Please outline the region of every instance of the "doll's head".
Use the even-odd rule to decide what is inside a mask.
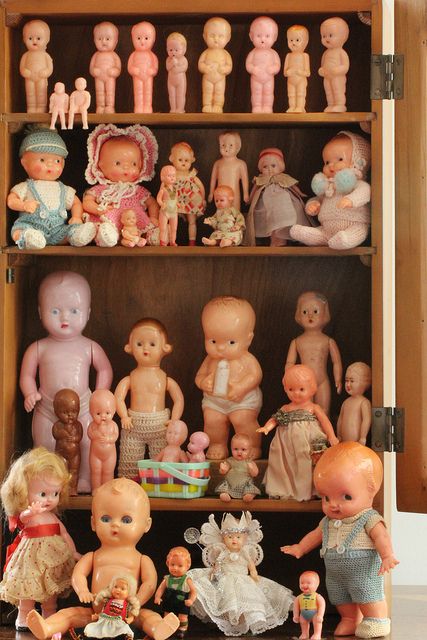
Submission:
[[[381,460],[373,450],[356,442],[347,441],[339,443],[326,450],[315,467],[313,474],[313,480],[317,491],[322,500],[322,509],[328,517],[340,520],[344,518],[353,516],[361,511],[371,507],[374,497],[381,487],[383,472]]]
[[[371,152],[369,141],[357,134],[347,131],[341,131],[324,146],[322,154],[324,164],[323,173],[329,178],[334,177],[339,170],[346,169],[352,169],[358,179],[365,178],[370,166]]]
[[[38,310],[43,326],[49,334],[59,340],[69,340],[81,334],[85,327],[90,315],[91,292],[87,280],[79,274],[67,271],[52,273],[45,277],[40,284],[38,296]]]
[[[322,45],[328,49],[341,48],[347,40],[349,36],[349,28],[347,23],[340,17],[333,17],[327,19],[321,23],[320,30]]]
[[[168,554],[166,560],[166,564],[168,568],[170,574],[175,577],[181,577],[185,575],[188,570],[191,566],[191,557],[189,551],[185,547],[179,546],[171,549]]]
[[[143,318],[135,323],[130,332],[128,342],[124,348],[125,352],[133,356],[138,364],[142,366],[158,366],[165,355],[172,353],[172,345],[169,344],[166,329],[162,323],[158,320],[153,318]]]
[[[114,51],[117,45],[119,33],[118,28],[113,23],[106,21],[96,24],[93,31],[94,43],[98,51],[104,52]]]
[[[222,539],[225,545],[230,551],[239,552],[246,543],[247,541],[249,530],[245,512],[243,512],[240,520],[236,519],[232,514],[228,513],[224,514],[221,523],[221,533]]]
[[[214,199],[215,205],[217,209],[223,209],[227,208],[232,207],[234,199],[234,190],[230,186],[226,185],[218,185],[214,191]]]
[[[36,19],[37,20],[32,20],[26,23],[23,28],[23,41],[28,51],[45,51],[50,39],[50,29],[45,21]]]
[[[370,366],[362,362],[355,362],[348,366],[345,376],[345,390],[350,396],[357,395],[361,395],[371,386],[372,374]]]
[[[68,151],[64,141],[56,131],[40,127],[36,127],[24,137],[19,149],[19,155],[21,163],[28,176],[33,179],[38,180],[54,181],[58,179],[63,171]]]
[[[85,90],[87,86],[87,82],[85,78],[83,77],[77,77],[75,81],[75,89],[80,92]]]
[[[65,92],[65,84],[62,82],[56,82],[54,86],[54,93],[60,95],[64,94]]]
[[[74,390],[66,388],[58,391],[55,395],[53,401],[53,406],[55,414],[63,424],[72,424],[77,420],[80,409],[80,399],[78,394]]]
[[[174,166],[175,165],[166,165],[161,168],[160,176],[161,182],[167,186],[172,186],[176,181],[176,170]]]
[[[306,594],[311,593],[315,593],[320,583],[320,579],[318,574],[314,571],[305,571],[300,575],[299,582],[299,586],[302,592],[302,593]]]
[[[156,33],[154,25],[147,21],[143,21],[136,24],[132,27],[131,34],[132,41],[134,48],[138,51],[142,51],[151,50],[154,44],[156,36]]]
[[[239,133],[235,131],[228,131],[219,135],[219,148],[221,156],[226,157],[236,157],[241,148],[241,138]]]
[[[298,364],[297,365],[293,365],[286,370],[282,380],[284,388],[290,400],[296,404],[303,403],[310,400],[315,394],[317,390],[317,384],[315,375],[312,369],[306,365]]]
[[[244,434],[235,434],[232,438],[230,444],[231,451],[233,459],[240,460],[246,460],[250,456],[252,445],[249,437]]]
[[[168,445],[173,445],[178,446],[182,445],[185,441],[188,435],[188,429],[186,424],[181,420],[171,420],[168,425],[166,431],[165,435],[166,439]]]
[[[266,148],[260,152],[258,162],[258,168],[261,174],[267,176],[276,175],[285,171],[285,162],[283,153],[280,149],[276,148]]]
[[[202,312],[202,322],[205,338],[205,348],[207,353],[211,358],[218,359],[232,360],[242,357],[248,350],[253,338],[256,318],[253,308],[247,300],[231,296],[220,296],[209,301],[205,306]]]
[[[278,25],[272,18],[265,16],[261,16],[254,19],[250,27],[249,36],[255,48],[263,49],[267,49],[271,48],[277,39],[278,35]]]
[[[302,293],[298,298],[295,316],[296,322],[306,330],[315,329],[321,329],[330,322],[330,315],[328,302],[326,297],[321,293],[312,291]]]
[[[177,32],[173,32],[167,37],[166,42],[166,47],[167,53],[170,58],[176,58],[185,55],[187,47],[187,41],[183,34]]]
[[[129,574],[123,573],[112,578],[107,588],[102,590],[96,594],[94,604],[97,605],[109,598],[113,598],[116,600],[126,600],[131,606],[129,613],[134,616],[138,615],[140,608],[139,600],[136,598],[137,586],[137,582],[133,576]]]
[[[302,52],[306,49],[309,39],[309,34],[308,30],[305,26],[299,25],[293,25],[287,29],[287,41],[289,49],[293,52]]]
[[[112,420],[116,410],[116,402],[114,394],[110,391],[105,389],[96,389],[91,395],[89,403],[89,411],[94,422],[99,425],[103,423],[109,422]]]
[[[136,212],[132,209],[126,209],[121,213],[120,220],[123,227],[136,227],[137,221]]]
[[[231,26],[226,19],[219,17],[211,18],[205,23],[203,33],[203,38],[206,44],[209,49],[224,49],[231,37]]]
[[[193,454],[202,452],[209,446],[210,440],[208,435],[203,431],[198,431],[191,434],[189,440],[187,447],[188,451]]]
[[[181,171],[186,172],[190,170],[192,164],[194,163],[195,159],[194,153],[192,147],[188,143],[184,142],[178,142],[172,146],[169,158],[169,160],[173,165],[177,171]]]

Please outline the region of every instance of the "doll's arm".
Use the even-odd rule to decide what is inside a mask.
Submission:
[[[156,76],[158,72],[158,59],[156,55],[152,52],[151,53],[150,58],[150,62],[149,66],[147,70],[149,76]]]
[[[259,471],[258,467],[255,462],[251,461],[249,462],[248,463],[248,471],[251,477],[255,477],[258,475]]]
[[[38,206],[39,206],[39,202],[36,200],[24,200],[19,197],[17,193],[11,191],[7,198],[7,206],[14,211],[30,213],[34,213]]]
[[[164,578],[157,589],[154,596],[154,604],[159,605],[160,605],[162,601],[162,597],[166,589],[166,578]]]
[[[195,383],[198,388],[207,393],[212,393],[214,381],[214,373],[209,373],[209,366],[210,360],[209,356],[207,356],[200,367],[196,375],[195,379]]]
[[[164,200],[167,199],[167,193],[163,185],[162,185],[157,195],[157,197],[156,199],[158,204],[161,210],[164,206]]]
[[[184,397],[182,392],[178,384],[172,378],[168,377],[167,380],[167,390],[169,393],[173,402],[173,407],[171,413],[171,420],[179,420],[183,414],[184,408]]]
[[[242,185],[243,193],[243,197],[245,204],[249,203],[249,182],[248,171],[246,162],[242,161],[241,160],[240,169],[240,174]]]
[[[340,413],[338,417],[337,424],[337,436],[340,442],[342,440],[343,420],[343,408],[346,401],[345,400],[341,406]]]
[[[180,458],[179,462],[187,463],[189,460],[187,453],[183,450],[181,448],[180,453]]]
[[[221,462],[220,461],[219,470],[220,474],[222,475],[226,475],[230,469],[231,468],[230,464],[226,461],[225,460]]]
[[[298,623],[299,623],[300,619],[300,609],[299,598],[295,597],[293,604],[293,622]]]
[[[194,602],[197,596],[197,592],[193,581],[190,577],[187,577],[187,584],[189,588],[189,597],[183,603],[187,606],[191,606]]]
[[[96,389],[110,389],[113,378],[113,371],[109,360],[104,350],[98,343],[91,341],[92,361],[93,366],[97,372],[95,386]]]
[[[159,212],[159,206],[156,200],[153,196],[149,196],[146,200],[146,204],[150,221],[156,226],[158,226]]]
[[[32,411],[37,401],[41,400],[41,396],[37,388],[36,377],[38,366],[38,351],[37,342],[33,342],[26,350],[22,362],[19,382],[21,391],[24,397],[24,407],[27,412]]]
[[[61,536],[65,541],[71,550],[73,554],[74,560],[78,560],[82,557],[80,553],[77,552],[74,542],[65,527],[61,521],[59,521],[60,533]]]
[[[229,383],[227,396],[229,400],[236,401],[238,402],[252,390],[256,388],[261,383],[262,377],[262,371],[260,366],[255,357],[248,353],[245,358],[245,367],[247,371],[246,375],[236,383]]]
[[[370,530],[369,535],[373,542],[382,560],[381,566],[379,571],[379,575],[387,573],[396,566],[399,562],[394,555],[392,547],[391,539],[383,522],[379,522]]]
[[[311,72],[310,69],[310,60],[309,55],[308,53],[304,53],[303,58],[304,62],[304,66],[302,75],[306,77],[310,77]]]
[[[369,183],[361,180],[358,180],[356,184],[355,189],[350,193],[342,198],[338,203],[338,207],[343,208],[353,208],[360,207],[370,202],[371,198],[371,189]]]
[[[372,417],[371,412],[371,402],[366,398],[364,398],[361,405],[361,421],[359,435],[359,440],[358,440],[360,444],[366,445],[366,441],[369,430],[371,426]]]
[[[83,195],[82,205],[83,203],[83,210],[88,213],[92,215],[101,216],[105,211],[100,209],[95,197],[95,196],[88,192]]]
[[[27,52],[22,55],[20,62],[19,71],[21,76],[26,79],[31,77],[32,73],[28,67],[27,66],[28,52]]]
[[[331,69],[331,75],[337,76],[346,75],[349,70],[350,64],[348,55],[344,49],[341,49],[340,54],[340,64],[339,64]]]
[[[326,414],[320,406],[316,404],[313,404],[313,410],[318,420],[322,430],[326,435],[331,446],[338,444],[339,441],[334,432],[333,427]]]
[[[298,358],[298,354],[296,340],[292,340],[288,350],[284,368],[285,372],[292,366],[296,364]]]
[[[93,559],[94,553],[90,552],[80,558],[80,559],[75,566],[72,574],[71,581],[74,590],[82,603],[89,603],[93,602],[95,596],[89,590],[87,577],[91,574],[93,567]]]
[[[44,58],[45,65],[38,73],[38,77],[41,78],[49,78],[51,74],[52,76],[53,70],[53,62],[51,57],[49,54],[45,53]]]
[[[69,221],[69,224],[81,224],[82,222],[83,211],[83,207],[82,203],[78,197],[74,195],[73,205],[72,203],[71,212],[71,217]]]
[[[337,393],[340,394],[342,390],[342,379],[343,373],[342,362],[340,352],[335,340],[329,337],[329,351],[331,358],[333,366],[333,374]]]
[[[141,562],[140,566],[141,576],[141,585],[136,595],[142,607],[149,599],[150,599],[156,590],[157,578],[157,574],[152,560],[147,555],[141,555]]]
[[[228,75],[231,73],[233,64],[232,63],[232,59],[230,54],[224,49],[223,51],[224,55],[222,64],[220,64],[218,69],[219,73],[223,74],[224,75]]]
[[[213,166],[211,175],[209,192],[208,196],[208,200],[210,203],[213,199],[213,193],[217,183],[218,177],[218,159],[214,164]]]
[[[108,76],[116,78],[120,75],[121,71],[121,60],[118,54],[114,52],[113,51],[112,62],[108,70]]]
[[[248,570],[250,575],[252,579],[256,582],[259,580],[258,571],[257,573],[256,567],[253,561],[251,560],[249,560],[248,565]]]
[[[273,417],[266,422],[264,426],[259,428],[255,431],[262,433],[266,435],[275,428],[277,427],[277,420]]]
[[[307,534],[301,539],[299,543],[292,545],[286,545],[280,548],[281,551],[286,554],[291,555],[298,559],[312,550],[317,547],[321,545],[322,539],[322,531],[320,526]]]
[[[127,395],[130,389],[130,376],[127,376],[118,383],[114,393],[116,400],[117,406],[116,410],[121,420],[121,425],[123,429],[131,430],[132,426],[132,422],[129,416],[127,408],[125,401]]]
[[[316,616],[318,622],[323,622],[323,620],[326,608],[326,603],[325,599],[321,594],[317,593],[316,593],[316,598],[317,612]]]

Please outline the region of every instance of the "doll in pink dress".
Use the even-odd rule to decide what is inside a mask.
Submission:
[[[152,50],[156,36],[155,28],[150,22],[144,21],[133,25],[131,34],[134,50],[129,57],[128,62],[128,71],[133,79],[134,103],[134,113],[152,113],[153,80],[158,72],[158,59]]]

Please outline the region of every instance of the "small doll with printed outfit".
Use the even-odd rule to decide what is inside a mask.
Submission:
[[[141,607],[138,598],[136,597],[137,583],[135,579],[131,574],[116,575],[111,581],[108,587],[97,593],[93,603],[95,608],[102,604],[102,611],[99,613],[94,613],[92,617],[93,621],[86,625],[84,629],[84,636],[91,638],[115,638],[119,636],[126,636],[126,640],[130,640],[134,637],[134,633],[130,625],[138,615]]]
[[[203,237],[201,242],[205,245],[212,246],[218,245],[222,248],[230,246],[237,246],[241,244],[243,239],[243,232],[245,228],[245,219],[242,213],[233,206],[234,200],[234,192],[232,188],[226,185],[219,185],[214,191],[214,199],[217,209],[214,215],[204,219],[204,223],[209,225],[214,229],[213,233],[208,237]]]
[[[321,635],[324,615],[326,607],[326,602],[322,595],[316,592],[320,582],[319,575],[314,571],[305,571],[300,575],[299,582],[301,593],[294,599],[293,612],[293,619],[295,623],[299,623],[301,628],[301,634],[298,640],[321,640]],[[309,636],[310,626],[311,622],[313,625],[313,634]]]

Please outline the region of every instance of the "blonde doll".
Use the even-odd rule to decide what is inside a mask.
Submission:
[[[68,496],[68,487],[71,476],[62,457],[42,447],[38,447],[25,453],[12,464],[0,490],[3,508],[8,518],[10,530],[20,529],[12,545],[8,547],[3,579],[0,585],[0,599],[19,607],[15,626],[18,631],[27,630],[25,618],[36,602],[41,603],[43,617],[53,614],[56,610],[57,597],[67,591],[71,584],[71,576],[76,559],[80,557],[70,536],[56,514],[57,508],[64,505]]]
[[[113,638],[124,635],[128,638],[134,638],[134,633],[129,626],[139,614],[140,608],[140,603],[136,596],[137,584],[135,578],[127,574],[114,576],[107,588],[98,592],[94,600],[94,608],[102,604],[102,611],[98,614],[96,613],[92,615],[93,621],[85,626],[84,631],[84,636],[103,639],[104,638]]]

